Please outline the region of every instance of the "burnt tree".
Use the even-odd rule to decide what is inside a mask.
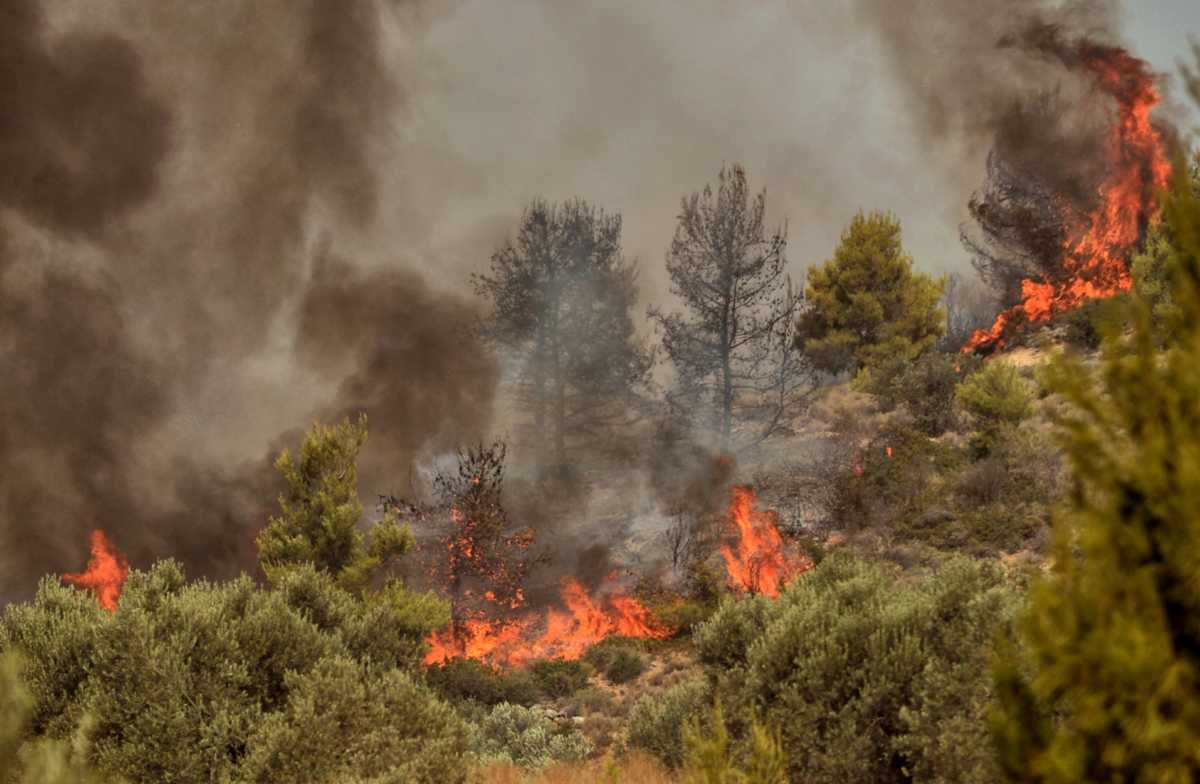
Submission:
[[[482,613],[492,616],[520,607],[524,601],[524,585],[530,571],[544,559],[533,550],[535,535],[531,528],[519,528],[512,523],[502,503],[506,450],[504,442],[496,442],[488,446],[480,445],[458,451],[456,468],[439,472],[433,480],[434,499],[433,503],[412,503],[390,496],[380,499],[383,507],[397,511],[422,531],[418,558],[423,564],[426,577],[450,598],[453,617],[458,620]]]

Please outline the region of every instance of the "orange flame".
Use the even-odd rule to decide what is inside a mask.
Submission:
[[[733,488],[733,497],[728,518],[730,528],[737,533],[736,547],[722,544],[721,551],[726,563],[730,585],[736,590],[776,597],[786,583],[813,566],[812,561],[804,554],[786,547],[777,525],[778,517],[773,511],[756,511],[757,498],[752,488],[743,486]]]
[[[91,556],[85,571],[81,573],[65,574],[61,577],[65,582],[91,590],[95,593],[100,606],[109,611],[115,611],[122,587],[128,575],[129,567],[124,555],[120,553],[103,531],[96,529],[91,534]]]
[[[465,619],[431,635],[428,641],[431,649],[422,662],[427,666],[462,657],[483,660],[496,665],[514,667],[536,659],[557,658],[571,660],[580,658],[588,647],[610,636],[662,639],[670,636],[674,630],[656,621],[648,609],[634,598],[614,590],[599,598],[593,596],[574,578],[564,578],[560,595],[567,610],[548,609],[543,616],[529,615],[511,620]]]
[[[1082,52],[1083,61],[1102,90],[1117,100],[1116,118],[1111,131],[1109,150],[1111,172],[1100,187],[1100,205],[1088,215],[1077,217],[1066,241],[1062,280],[1048,282],[1022,281],[1022,302],[1000,314],[990,329],[976,331],[963,348],[964,353],[982,349],[1002,349],[1010,332],[1023,323],[1043,322],[1090,299],[1107,297],[1129,290],[1133,284],[1126,262],[1145,222],[1158,218],[1153,190],[1166,188],[1171,171],[1160,132],[1151,124],[1150,113],[1161,97],[1144,62],[1119,49],[1095,47]]]

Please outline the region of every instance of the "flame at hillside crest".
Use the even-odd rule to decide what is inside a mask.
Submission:
[[[1161,98],[1145,62],[1118,48],[1084,45],[1079,53],[1083,65],[1091,72],[1100,90],[1118,102],[1109,140],[1109,173],[1099,188],[1099,205],[1087,215],[1078,215],[1067,221],[1072,227],[1065,242],[1062,275],[1056,280],[1041,282],[1027,279],[1022,282],[1022,302],[1000,314],[990,329],[977,331],[963,348],[963,352],[1002,349],[1013,331],[1025,323],[1043,322],[1090,299],[1105,298],[1127,291],[1133,286],[1127,262],[1145,224],[1157,218],[1156,190],[1166,189],[1171,171],[1160,132],[1151,124],[1150,114]]]
[[[91,556],[85,571],[81,573],[71,573],[62,575],[62,581],[93,591],[101,607],[111,612],[116,610],[120,593],[129,571],[128,562],[103,531],[97,529],[91,533]]]

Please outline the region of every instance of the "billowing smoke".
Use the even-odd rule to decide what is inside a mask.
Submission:
[[[422,449],[474,442],[486,430],[499,377],[497,363],[483,350],[464,317],[472,314],[474,303],[431,291],[422,279],[410,270],[398,269],[365,273],[357,270],[346,261],[324,251],[319,256],[300,306],[297,347],[299,360],[322,375],[343,379],[324,417],[328,420],[368,413],[372,448],[364,457],[361,474],[364,490],[409,490],[407,472]]]
[[[221,0],[203,7],[181,0],[134,6],[114,1],[86,5],[15,0],[0,10],[0,85],[7,99],[0,130],[0,455],[0,599],[29,594],[40,575],[79,567],[92,527],[103,527],[137,565],[170,554],[195,571],[218,576],[253,567],[253,538],[271,509],[276,491],[269,457],[312,419],[365,411],[372,422],[366,477],[387,483],[421,448],[447,448],[487,425],[496,371],[490,359],[456,328],[472,319],[471,305],[435,292],[395,254],[372,255],[368,231],[378,215],[378,172],[399,153],[391,147],[395,121],[404,111],[404,88],[384,57],[383,32],[400,21],[416,29],[424,12],[414,4]],[[375,265],[333,260],[328,245],[346,246]]]
[[[0,464],[5,479],[0,489],[0,595],[76,550],[95,520],[110,521],[121,534],[135,529],[140,507],[134,480],[133,444],[164,417],[169,402],[158,365],[130,343],[117,282],[103,270],[88,274],[59,265],[58,253],[68,253],[83,241],[110,242],[117,221],[154,195],[171,141],[171,111],[150,91],[138,55],[126,42],[110,36],[75,36],[49,41],[41,12],[34,0],[12,0],[0,12],[0,88],[7,100],[0,126],[0,205],[6,223],[0,230]],[[34,225],[55,241],[47,248],[15,243],[7,230],[16,221]]]
[[[1130,102],[1123,93],[1148,80],[1147,67],[1120,49],[1115,22],[1120,5],[1114,2],[1022,0],[969,3],[859,0],[861,17],[878,31],[922,129],[945,146],[945,168],[965,185],[985,177],[978,164],[986,152],[986,178],[968,205],[974,226],[964,226],[964,240],[985,280],[996,288],[1005,306],[1021,300],[1023,280],[1045,282],[1062,276],[1065,252],[1080,215],[1087,215],[1099,203],[1101,186],[1111,167],[1111,129],[1118,121],[1117,108]],[[1127,72],[1122,84],[1104,84],[1103,60]]]

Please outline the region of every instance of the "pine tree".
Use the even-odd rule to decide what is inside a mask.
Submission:
[[[637,266],[622,255],[620,218],[578,199],[555,205],[536,199],[524,212],[516,239],[493,254],[488,273],[473,277],[476,293],[488,301],[492,309],[485,323],[484,337],[513,355],[520,369],[516,399],[532,420],[531,439],[538,444],[537,453],[558,469],[566,468],[572,447],[585,442],[595,445],[629,422],[639,407],[638,394],[647,378],[653,358],[637,335],[630,311],[637,298]]]
[[[942,282],[912,271],[912,259],[902,248],[900,223],[892,214],[875,212],[868,214],[859,213],[844,231],[832,259],[810,272],[806,291],[807,307],[800,317],[796,343],[818,368],[833,373],[860,369],[889,358],[902,357],[912,361],[934,345],[945,331],[945,312],[937,305],[942,292]]]
[[[1113,331],[1106,337],[1102,367],[1095,377],[1076,361],[1065,358],[1052,368],[1048,381],[1073,404],[1061,423],[1065,450],[1074,478],[1069,500],[1056,521],[1052,572],[1032,586],[1029,609],[1021,621],[1021,646],[1007,646],[997,664],[998,707],[992,723],[1003,767],[1011,780],[1038,782],[1188,782],[1200,776],[1200,461],[1200,198],[1189,182],[1181,160],[1166,209],[1174,286],[1173,343],[1163,352],[1156,347],[1150,303],[1136,295],[1129,306],[1132,334]]]
[[[366,416],[361,416],[356,423],[345,420],[332,428],[316,422],[305,436],[297,460],[286,448],[274,464],[287,484],[287,491],[279,497],[281,513],[271,519],[257,539],[260,565],[270,578],[276,580],[289,569],[307,563],[332,574],[345,588],[364,589],[373,575],[394,558],[408,551],[414,542],[409,528],[399,524],[390,511],[365,534],[358,528],[364,510],[358,495],[357,456],[367,438]]]
[[[736,165],[720,169],[716,191],[710,186],[683,198],[676,231],[665,261],[673,293],[683,301],[685,312],[667,313],[651,308],[650,315],[663,333],[663,348],[676,370],[676,385],[670,397],[678,410],[717,435],[722,449],[738,449],[758,443],[781,429],[808,404],[814,389],[811,368],[803,356],[793,351],[795,318],[804,303],[786,273],[786,226],[769,235],[765,227],[765,190],[751,197],[743,167]],[[748,425],[746,437],[734,438],[735,425]]]

